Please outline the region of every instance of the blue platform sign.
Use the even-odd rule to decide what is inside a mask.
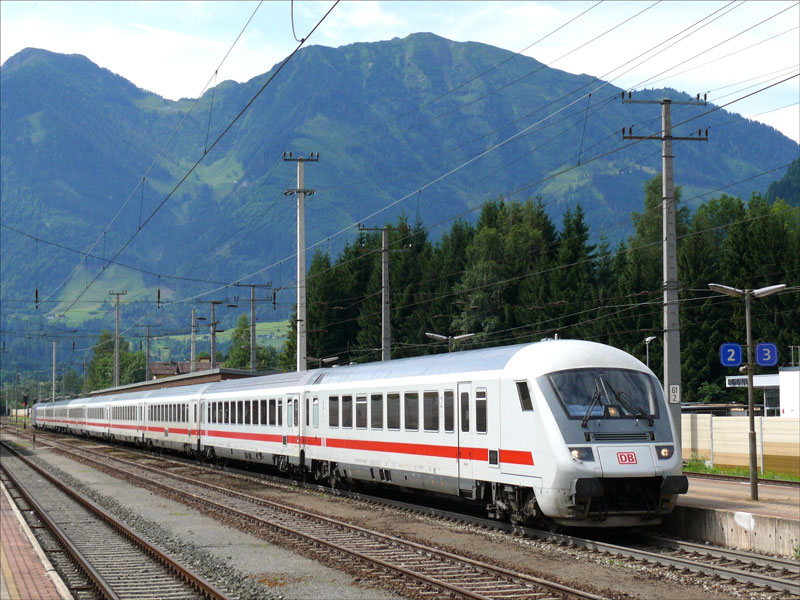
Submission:
[[[737,367],[741,365],[742,361],[742,348],[740,344],[734,343],[725,343],[720,346],[720,361],[723,367]]]
[[[778,352],[776,344],[772,343],[760,343],[756,345],[756,361],[759,366],[770,367],[777,365],[778,359]]]

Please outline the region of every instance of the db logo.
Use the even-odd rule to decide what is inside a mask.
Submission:
[[[635,452],[618,452],[617,456],[619,464],[637,464],[637,460]]]

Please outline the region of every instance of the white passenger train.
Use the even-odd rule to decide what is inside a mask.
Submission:
[[[484,504],[491,515],[516,522],[547,521],[574,526],[619,526],[656,524],[673,509],[677,495],[687,491],[687,480],[681,473],[681,454],[673,424],[657,378],[643,363],[621,350],[591,342],[571,340],[551,340],[534,343],[315,370],[35,405],[33,412],[34,426],[167,448],[214,457],[264,463],[343,486],[367,482],[453,496]]]

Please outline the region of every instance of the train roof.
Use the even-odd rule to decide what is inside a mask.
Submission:
[[[389,361],[352,365],[317,370],[312,372],[315,376],[311,383],[333,383],[386,378],[398,378],[468,372],[489,371],[503,369],[512,357],[530,344],[519,344],[517,345],[497,347],[399,359]]]
[[[389,361],[359,364],[215,382],[163,388],[138,392],[128,392],[112,395],[61,401],[47,404],[51,406],[82,405],[145,399],[150,400],[216,394],[226,394],[268,389],[386,379],[397,379],[459,373],[472,374],[483,372],[499,371],[508,368],[514,371],[526,364],[525,372],[530,373],[529,366],[536,365],[536,371],[543,373],[587,366],[609,366],[642,370],[648,369],[639,360],[623,351],[603,344],[581,340],[543,340],[538,342],[398,359]]]

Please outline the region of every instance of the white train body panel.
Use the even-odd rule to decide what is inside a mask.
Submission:
[[[621,525],[654,523],[672,509],[677,494],[686,492],[674,425],[655,376],[637,359],[617,349],[591,342],[560,340],[543,342],[175,388],[35,406],[34,416],[37,427],[56,428],[220,457],[273,464],[284,470],[299,469],[330,480],[367,481],[484,501],[494,514],[523,518],[543,516],[560,523],[579,525]],[[65,407],[75,415],[79,412],[106,410],[105,418],[55,418],[52,413]]]

